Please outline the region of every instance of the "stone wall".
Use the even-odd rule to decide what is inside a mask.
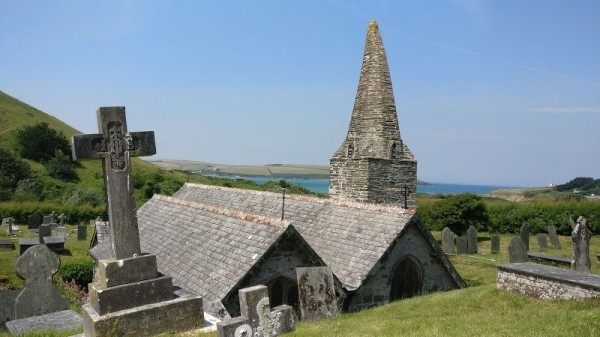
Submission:
[[[532,263],[517,263],[512,265],[508,265],[498,266],[497,275],[497,288],[502,289],[523,295],[544,299],[561,299],[570,300],[574,299],[579,300],[593,298],[600,298],[600,276],[594,275],[589,275],[555,267],[547,266],[539,267]],[[536,269],[520,268],[527,265]],[[562,277],[562,275],[573,276],[575,277]],[[518,265],[517,268],[512,268],[513,265]]]
[[[437,257],[432,247],[414,223],[410,223],[403,234],[384,255],[380,261],[375,265],[368,277],[364,281],[361,287],[354,292],[348,299],[346,305],[346,311],[358,311],[366,308],[389,303],[392,283],[392,277],[399,262],[408,257],[416,259],[422,268],[422,277],[423,283],[419,294],[427,294],[439,291],[445,291],[459,288],[446,268]]]

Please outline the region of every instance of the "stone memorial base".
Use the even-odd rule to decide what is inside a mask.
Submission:
[[[0,248],[6,248],[14,250],[15,249],[15,245],[13,241],[10,239],[0,239]]]
[[[157,272],[156,256],[149,254],[137,257],[118,260],[100,260],[97,264],[94,277],[94,282],[89,285],[89,299],[87,304],[83,306],[84,330],[86,336],[103,336],[111,334],[133,336],[141,336],[152,335],[171,331],[179,332],[201,327],[204,320],[203,314],[202,297],[190,295],[177,296],[173,292],[173,286],[171,277],[162,275]]]
[[[30,332],[45,330],[50,330],[61,331],[81,329],[82,325],[82,316],[71,310],[66,310],[43,315],[30,317],[9,321],[5,324],[11,334],[16,335],[21,335]]]

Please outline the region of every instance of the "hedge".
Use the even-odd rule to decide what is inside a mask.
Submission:
[[[61,204],[49,202],[26,202],[22,203],[14,202],[0,202],[0,218],[11,217],[15,218],[15,224],[27,224],[27,218],[31,215],[37,215],[41,216],[50,214],[54,211],[57,216],[63,212],[67,217],[65,223],[73,225],[83,222],[88,224],[90,220],[97,218],[99,216],[106,220],[107,218],[107,213],[105,207],[77,206],[77,207],[61,205]]]

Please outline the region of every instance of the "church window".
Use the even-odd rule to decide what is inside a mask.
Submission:
[[[391,149],[391,157],[392,159],[396,159],[398,158],[397,147],[396,143],[393,143]]]
[[[352,144],[348,145],[348,157],[353,157],[354,148]]]
[[[299,300],[298,293],[298,288],[296,283],[290,279],[281,276],[272,280],[266,284],[268,288],[269,296],[269,300],[272,307],[278,306],[283,304],[287,304],[293,307],[297,312],[299,308],[298,305]]]
[[[391,282],[390,295],[390,302],[393,301],[416,296],[422,292],[423,284],[423,270],[421,265],[415,257],[411,256],[407,256],[398,263],[394,270]]]

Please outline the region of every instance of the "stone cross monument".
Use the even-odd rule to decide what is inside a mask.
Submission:
[[[100,134],[77,135],[73,136],[73,159],[101,159],[103,164],[109,222],[111,246],[108,253],[97,261],[94,273],[94,282],[89,285],[89,302],[83,306],[84,326],[85,336],[102,336],[113,333],[118,334],[152,335],[170,331],[183,331],[188,330],[203,322],[202,297],[178,297],[173,294],[172,278],[158,273],[155,255],[141,253],[130,161],[130,157],[156,154],[153,132],[128,132],[125,117],[125,107],[103,107],[96,111]]]
[[[103,166],[110,227],[113,258],[118,259],[129,258],[140,255],[140,249],[139,234],[135,206],[133,183],[131,175],[130,157],[135,156],[154,155],[156,151],[154,137],[154,132],[128,132],[125,117],[125,107],[103,107],[98,110],[97,115],[99,130],[100,134],[73,135],[73,159],[93,159],[98,158],[102,160]]]
[[[585,272],[590,272],[591,268],[591,262],[589,256],[589,242],[592,234],[587,225],[587,221],[584,217],[580,216],[576,222],[570,219],[570,223],[572,230],[571,236],[573,243],[573,259],[571,265],[571,269],[573,270]]]

